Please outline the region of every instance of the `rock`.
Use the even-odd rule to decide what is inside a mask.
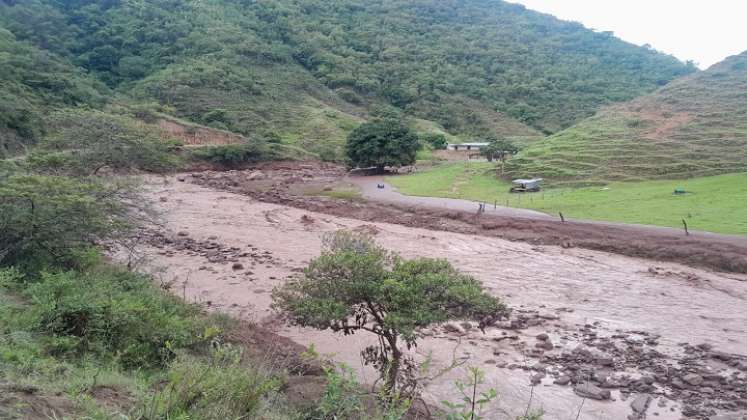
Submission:
[[[631,403],[630,405],[634,412],[640,415],[644,415],[648,408],[652,399],[652,397],[648,394],[639,394]]]
[[[254,171],[247,176],[247,180],[252,181],[261,180],[266,178],[266,176],[263,172],[259,171]]]
[[[726,413],[718,415],[712,416],[711,417],[710,415],[709,420],[746,420],[747,416],[742,414],[736,413]]]
[[[728,361],[732,360],[733,356],[729,354],[724,352],[717,351],[713,351],[712,353],[711,351],[711,357],[718,360],[724,361]]]
[[[538,372],[531,376],[530,380],[532,385],[537,385],[541,383],[542,379],[544,379],[546,375],[544,372]]]
[[[576,394],[582,397],[587,398],[598,400],[609,400],[611,397],[611,393],[609,390],[600,388],[592,384],[586,383],[577,385],[573,390]]]
[[[563,386],[568,385],[571,381],[571,380],[570,376],[566,375],[561,375],[561,376],[556,379],[555,379],[553,383],[559,385]]]
[[[610,357],[602,356],[600,356],[596,358],[596,362],[601,365],[604,366],[613,366],[614,364],[614,359]]]
[[[232,269],[235,270],[240,270],[244,269],[244,268],[243,264],[237,262],[232,265]]]
[[[459,334],[463,333],[463,332],[458,326],[453,324],[448,323],[443,325],[443,330],[448,333],[452,333]]]
[[[545,350],[553,350],[554,346],[552,342],[548,340],[549,341],[541,341],[535,344],[535,347],[538,348]]]
[[[180,182],[184,182],[186,181],[186,177],[184,176],[177,176],[177,180]]]
[[[467,322],[464,322],[460,323],[460,325],[463,329],[464,331],[468,331],[472,329],[473,327],[471,323]]]
[[[537,340],[544,341],[550,340],[548,334],[544,333],[543,333],[536,335]]]
[[[186,231],[179,231],[177,235],[181,237],[185,237],[189,236],[189,233]]]
[[[685,382],[693,386],[697,386],[703,383],[704,380],[702,376],[697,374],[692,373],[690,374],[684,375],[681,379]]]
[[[166,197],[161,197],[158,199],[162,202],[167,202],[168,200],[168,198]]]

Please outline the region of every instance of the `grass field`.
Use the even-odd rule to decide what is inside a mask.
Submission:
[[[533,209],[555,215],[561,212],[569,219],[583,219],[677,227],[682,227],[682,219],[686,220],[690,229],[732,234],[747,234],[747,173],[732,174],[681,180],[665,180],[612,183],[602,187],[568,188],[555,188],[532,194],[509,194],[509,182],[495,178],[495,164],[483,162],[464,162],[453,164],[444,164],[414,175],[390,177],[388,181],[404,194],[411,195],[468,199],[493,203],[497,201],[498,205]],[[689,193],[677,196],[673,194],[674,188],[683,188]]]

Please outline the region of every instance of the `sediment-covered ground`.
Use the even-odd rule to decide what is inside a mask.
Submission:
[[[729,412],[738,420],[747,407],[747,276],[575,247],[584,238],[564,237],[564,242],[508,240],[475,232],[481,225],[434,212],[427,215],[428,223],[443,223],[442,230],[425,229],[401,219],[406,211],[398,208],[398,224],[377,222],[383,207],[367,207],[367,203],[304,197],[302,193],[337,180],[333,169],[322,177],[297,166],[294,177],[275,177],[271,170],[188,175],[149,181],[149,196],[162,214],[165,225],[142,231],[140,249],[149,259],[143,267],[153,272],[177,294],[216,310],[255,322],[301,344],[309,345],[356,369],[364,383],[374,382],[375,373],[361,367],[359,352],[371,340],[368,336],[338,337],[331,333],[284,327],[269,307],[271,290],[289,276],[298,274],[308,261],[319,254],[322,233],[351,228],[372,234],[379,243],[408,257],[422,256],[445,258],[482,281],[488,290],[504,299],[513,309],[512,318],[482,332],[469,323],[451,323],[429,329],[416,351],[420,358],[433,357],[433,372],[456,361],[460,366],[427,382],[424,398],[436,406],[440,400],[459,400],[453,381],[464,378],[466,366],[478,366],[486,372],[486,387],[496,387],[500,396],[485,418],[512,418],[525,412],[527,405],[544,410],[548,419],[590,419],[660,418],[664,419],[701,418]],[[349,218],[337,215],[347,205]],[[302,202],[318,211],[298,208]],[[226,189],[245,190],[242,195]],[[293,206],[276,202],[292,201]]]

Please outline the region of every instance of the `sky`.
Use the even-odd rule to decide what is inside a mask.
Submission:
[[[655,49],[672,55],[684,61],[693,60],[702,70],[730,56],[747,51],[747,0],[509,0],[510,2],[523,4],[528,8],[553,15],[564,20],[572,20],[599,31],[613,31],[617,37],[638,45],[650,44]]]

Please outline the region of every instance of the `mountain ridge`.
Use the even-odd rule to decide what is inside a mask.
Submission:
[[[317,151],[340,147],[347,133],[364,120],[384,116],[400,115],[434,122],[439,129],[465,139],[490,135],[533,138],[560,130],[596,112],[602,105],[629,99],[697,70],[668,56],[559,19],[498,0],[390,0],[374,2],[359,0],[290,0],[249,2],[241,0],[155,0],[151,1],[31,0],[24,2],[1,0],[0,23],[20,41],[49,52],[72,67],[79,68],[117,93],[117,100],[136,105],[151,105],[176,117],[246,135],[274,132],[286,141]]]

